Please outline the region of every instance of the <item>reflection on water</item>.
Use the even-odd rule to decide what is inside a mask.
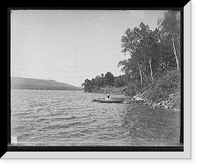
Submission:
[[[63,91],[41,90],[11,90],[11,136],[16,137],[18,142],[28,144],[38,144],[44,143],[50,145],[73,145],[77,146],[82,145],[101,145],[105,146],[109,145],[120,146],[166,145],[173,145],[177,143],[179,132],[179,116],[171,112],[159,110],[153,110],[146,106],[141,106],[134,104],[117,104],[95,103],[90,101],[94,98],[102,98],[107,96],[103,94],[85,93],[82,91]],[[124,97],[118,95],[114,97]]]

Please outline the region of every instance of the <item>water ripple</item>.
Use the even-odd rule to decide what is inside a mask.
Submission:
[[[11,95],[11,136],[18,136],[18,142],[29,144],[34,143],[38,145],[45,144],[51,144],[49,145],[57,144],[78,146],[83,145],[119,145],[123,146],[147,144],[155,139],[156,143],[160,139],[167,139],[178,130],[175,123],[180,120],[175,116],[172,121],[162,117],[167,115],[170,118],[170,114],[161,113],[164,115],[159,115],[159,112],[148,109],[142,111],[140,107],[123,104],[110,104],[92,103],[91,100],[98,97],[101,98],[106,96],[103,94],[89,93],[85,93],[81,91],[56,91],[34,90],[12,90]]]

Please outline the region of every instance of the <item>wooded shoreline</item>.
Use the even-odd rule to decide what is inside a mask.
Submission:
[[[129,104],[133,103],[149,105],[151,108],[156,109],[167,109],[172,110],[176,112],[179,112],[180,110],[180,92],[175,92],[177,93],[172,93],[164,100],[157,102],[153,102],[152,100],[148,100],[147,96],[146,98],[147,93],[144,97],[142,94],[138,94],[134,96],[128,96],[128,98],[125,98],[125,99],[124,103]],[[125,93],[126,87],[119,88],[113,87],[105,87],[103,88],[97,88],[92,91],[92,93],[99,93],[110,94],[119,95],[123,95],[127,96]]]
[[[133,97],[133,101],[139,102],[143,102],[150,105],[154,108],[175,109],[180,109],[181,85],[181,73],[183,56],[181,42],[182,39],[181,34],[181,13],[177,10],[169,10],[164,13],[163,18],[159,18],[157,23],[158,26],[152,31],[146,23],[141,22],[138,27],[128,28],[122,36],[121,43],[122,53],[130,57],[119,62],[117,67],[122,67],[121,70],[124,74],[115,77],[110,71],[105,74],[98,75],[94,78],[90,79],[85,79],[84,83],[82,84],[85,92],[110,93],[120,94],[121,93]]]

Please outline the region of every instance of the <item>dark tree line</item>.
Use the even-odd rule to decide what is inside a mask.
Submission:
[[[129,76],[125,75],[115,76],[114,78],[114,76],[111,72],[107,72],[104,76],[104,74],[99,75],[94,78],[90,79],[92,80],[86,79],[82,85],[84,86],[84,91],[87,92],[92,92],[94,89],[102,87],[108,87],[106,86],[113,87],[122,87],[127,85],[130,79],[129,80]]]

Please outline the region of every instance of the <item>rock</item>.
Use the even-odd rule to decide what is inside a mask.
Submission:
[[[172,109],[172,105],[170,104],[168,105],[169,109]]]
[[[181,110],[177,108],[174,108],[173,111],[175,112],[179,112]]]
[[[134,97],[135,101],[143,101],[143,99],[139,97],[135,96]]]
[[[150,105],[150,102],[146,101],[145,104],[146,105]]]
[[[153,103],[151,100],[149,103],[150,107]]]
[[[154,110],[157,106],[157,104],[153,103],[151,104],[153,105],[151,105]]]
[[[166,105],[163,105],[164,110],[165,109],[169,109],[170,108]]]

